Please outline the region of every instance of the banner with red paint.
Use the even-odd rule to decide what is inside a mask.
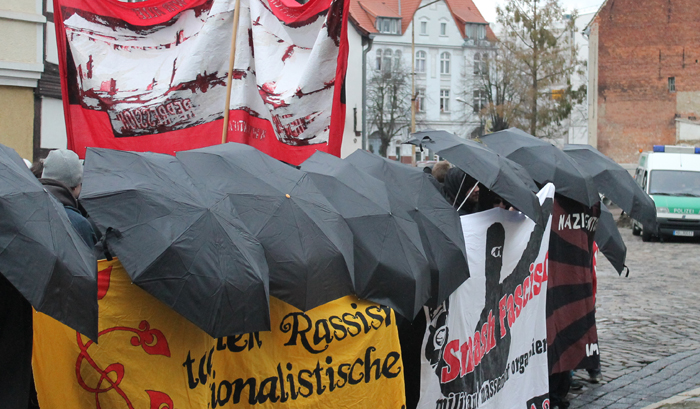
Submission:
[[[461,217],[471,276],[442,304],[436,308],[425,308],[427,323],[421,355],[421,394],[418,409],[464,408],[509,409],[515,408],[549,409],[548,386],[546,304],[548,281],[548,252],[552,218],[554,186],[548,183],[538,194],[547,226],[540,226],[520,213],[497,208]]]
[[[149,0],[133,3],[110,0],[55,0],[55,15],[64,106],[68,135],[68,147],[84,157],[86,147],[169,153],[221,143],[235,0]],[[312,0],[302,5],[293,0],[241,0],[228,126],[228,141],[250,144],[272,156],[297,165],[318,149],[339,156],[345,111],[342,92],[347,64],[347,17],[349,0]]]
[[[403,364],[394,314],[389,308],[348,296],[306,312],[301,311],[272,297],[270,303],[272,331],[238,335],[214,339],[137,286],[133,285],[119,261],[102,261],[98,264],[99,335],[96,343],[42,313],[34,314],[33,368],[40,408],[101,409],[202,409],[251,407],[274,408],[365,408],[400,409],[405,404]]]

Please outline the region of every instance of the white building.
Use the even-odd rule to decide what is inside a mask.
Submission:
[[[575,31],[572,35],[575,46],[578,50],[577,59],[583,63],[586,71],[583,75],[573,74],[571,80],[573,88],[576,89],[581,85],[586,84],[590,93],[590,88],[588,85],[588,60],[589,56],[588,37],[585,35],[584,30],[594,15],[595,11],[583,10],[583,12],[577,16],[575,23]],[[565,143],[573,144],[589,144],[588,128],[589,106],[588,100],[583,103],[574,106],[569,120],[568,133]]]
[[[415,89],[418,95],[417,102],[416,130],[429,128],[446,130],[467,138],[480,130],[480,122],[474,107],[484,106],[481,95],[473,91],[475,73],[480,69],[483,54],[493,50],[494,34],[471,0],[425,0],[419,1],[383,0],[352,0],[350,8],[350,22],[348,32],[350,46],[349,65],[346,82],[346,95],[347,111],[343,150],[344,156],[359,148],[378,150],[378,140],[372,137],[375,130],[363,125],[371,122],[366,119],[362,122],[363,95],[368,79],[384,65],[393,63],[399,59],[410,72],[411,56],[415,56]],[[388,149],[387,156],[407,162],[426,159],[427,153],[417,152],[415,159],[410,146],[401,146],[400,142],[408,137],[409,129],[407,126]],[[415,53],[411,53],[413,24],[415,24]]]

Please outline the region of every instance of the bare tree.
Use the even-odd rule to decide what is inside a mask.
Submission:
[[[522,87],[522,81],[518,71],[517,66],[508,50],[498,42],[493,49],[475,55],[472,66],[464,73],[465,85],[464,101],[479,118],[482,125],[481,132],[494,132],[514,126],[521,126],[523,113],[520,91]]]
[[[384,67],[379,71],[375,71],[368,82],[367,93],[367,106],[369,127],[379,136],[380,142],[379,154],[386,158],[388,147],[394,137],[398,136],[402,131],[410,126],[411,99],[410,84],[410,74],[400,62],[392,67]]]
[[[572,36],[575,31],[576,13],[565,15],[559,0],[507,0],[505,7],[497,7],[498,21],[503,28],[499,37],[502,49],[506,51],[514,65],[519,77],[524,80],[518,92],[519,102],[523,112],[522,117],[530,134],[542,137],[553,137],[557,126],[571,114],[572,107],[584,98],[585,86],[573,90],[570,81],[571,75],[582,70],[582,64],[578,59]]]

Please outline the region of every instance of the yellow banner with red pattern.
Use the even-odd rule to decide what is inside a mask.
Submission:
[[[99,334],[97,343],[43,314],[35,313],[33,365],[39,403],[42,408],[150,409],[221,408],[255,407],[268,408],[401,408],[404,404],[404,371],[394,315],[391,309],[349,296],[304,313],[289,305],[271,297],[270,304],[272,331],[214,339],[131,282],[119,261],[99,261]]]

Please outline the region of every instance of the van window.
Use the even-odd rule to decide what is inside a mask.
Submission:
[[[635,172],[634,178],[636,183],[641,187],[644,188],[643,184],[642,183],[642,177],[643,169],[641,168],[637,168]]]
[[[700,197],[700,172],[669,170],[653,170],[651,174],[649,194],[676,196],[681,196]]]
[[[646,191],[647,181],[648,172],[646,171],[644,171],[644,174],[642,184],[643,189]]]

